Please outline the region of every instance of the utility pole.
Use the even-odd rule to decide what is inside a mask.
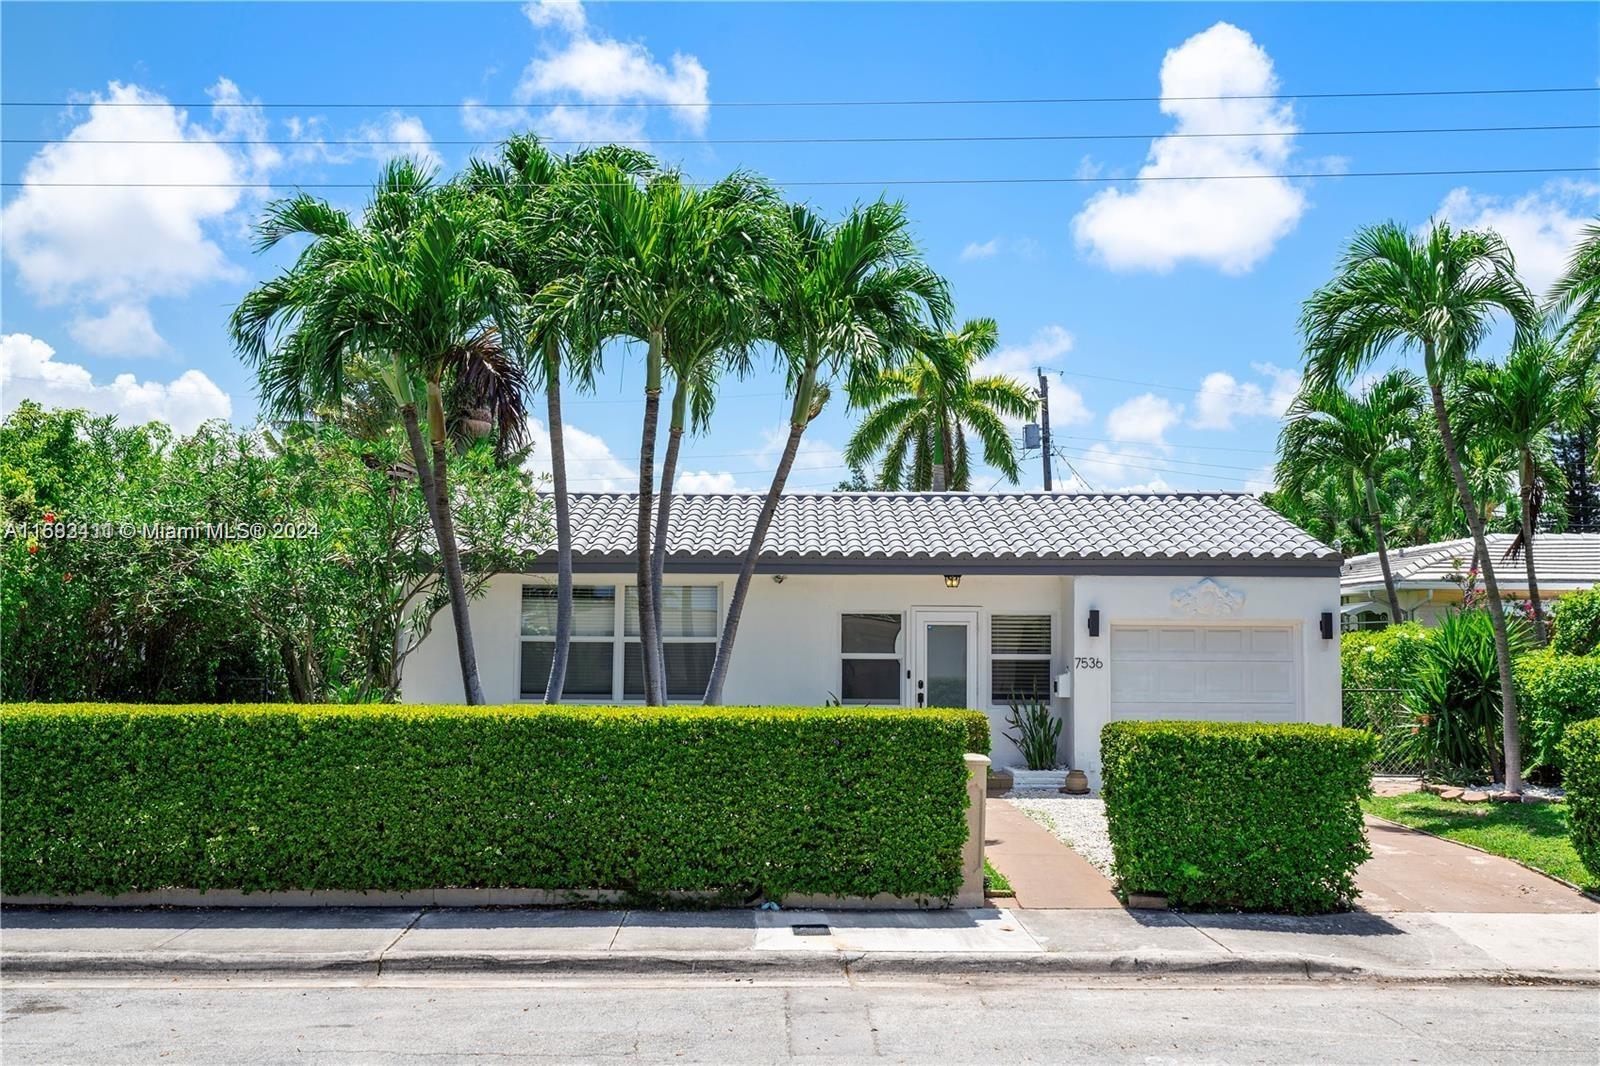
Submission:
[[[1042,368],[1038,370],[1040,410],[1041,446],[1043,470],[1043,487],[1046,492],[1053,491],[1051,460],[1051,441],[1048,399],[1048,380]]]

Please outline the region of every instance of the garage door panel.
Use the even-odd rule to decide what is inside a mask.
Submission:
[[[1111,637],[1111,717],[1140,719],[1179,718],[1231,721],[1287,722],[1300,720],[1296,690],[1298,645],[1293,627],[1261,627],[1214,625],[1113,627]]]

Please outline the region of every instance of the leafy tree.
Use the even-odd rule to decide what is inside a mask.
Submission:
[[[1505,614],[1485,539],[1483,517],[1467,477],[1445,400],[1446,386],[1458,378],[1499,312],[1507,313],[1525,336],[1537,317],[1534,301],[1515,274],[1511,252],[1501,237],[1491,232],[1458,231],[1438,220],[1417,236],[1392,221],[1365,228],[1355,235],[1334,278],[1308,298],[1300,320],[1307,346],[1307,376],[1314,387],[1326,387],[1349,381],[1390,350],[1420,353],[1442,447],[1475,543],[1489,600],[1503,699],[1506,786],[1513,793],[1522,789],[1516,703]]]
[[[852,402],[867,412],[846,447],[845,458],[851,466],[865,466],[876,454],[884,453],[877,482],[886,489],[910,488],[919,491],[970,490],[971,466],[967,438],[970,432],[980,437],[986,462],[1015,485],[1021,475],[1015,448],[1004,419],[1031,419],[1038,413],[1036,392],[1003,375],[972,376],[973,365],[993,351],[998,342],[998,328],[993,319],[983,318],[968,321],[957,332],[925,332],[904,364],[862,382],[852,394]]]
[[[902,204],[881,201],[856,209],[832,226],[804,206],[792,205],[788,213],[785,263],[767,277],[768,314],[776,349],[787,371],[792,396],[788,437],[753,530],[729,604],[704,701],[708,705],[720,704],[743,607],[762,547],[805,430],[826,403],[829,378],[842,374],[852,386],[884,372],[895,355],[910,346],[930,322],[941,329],[949,317],[950,302],[946,283],[919,258]]]
[[[1532,607],[1534,638],[1541,644],[1547,640],[1548,630],[1534,563],[1534,536],[1546,497],[1553,488],[1559,501],[1561,471],[1554,459],[1551,436],[1557,428],[1575,423],[1583,417],[1583,398],[1564,376],[1561,357],[1552,339],[1537,336],[1517,345],[1503,365],[1477,363],[1467,367],[1459,383],[1463,432],[1515,464],[1519,503],[1519,530],[1508,556],[1523,555]]]
[[[1412,460],[1409,443],[1414,437],[1423,388],[1414,375],[1396,369],[1377,381],[1363,394],[1352,394],[1334,386],[1303,390],[1289,408],[1279,442],[1278,480],[1293,491],[1313,481],[1358,481],[1366,515],[1371,523],[1393,624],[1404,620],[1390,567],[1379,487],[1395,469],[1406,467]]]
[[[375,364],[400,417],[443,562],[467,703],[483,704],[448,476],[449,409],[479,413],[508,447],[525,432],[523,372],[501,345],[501,329],[518,297],[514,277],[488,261],[493,221],[462,190],[435,186],[430,175],[409,160],[397,160],[386,167],[359,223],[324,201],[303,194],[271,205],[257,229],[259,249],[268,250],[290,236],[311,238],[291,268],[248,293],[231,319],[235,343],[256,371],[265,407],[280,415],[301,419],[342,404],[352,365],[361,358]],[[426,409],[429,441],[424,443],[418,409]]]

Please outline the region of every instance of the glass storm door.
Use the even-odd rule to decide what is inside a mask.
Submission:
[[[976,610],[935,610],[913,609],[914,651],[912,705],[920,707],[976,708],[978,700],[978,681],[977,642],[978,614]]]

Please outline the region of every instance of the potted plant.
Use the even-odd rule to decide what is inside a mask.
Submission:
[[[1047,701],[1035,699],[1022,703],[1013,703],[1005,723],[1010,729],[1002,734],[1016,746],[1026,765],[1013,769],[1014,787],[1018,789],[1060,789],[1064,783],[1066,771],[1058,766],[1057,755],[1063,722],[1051,713]]]

